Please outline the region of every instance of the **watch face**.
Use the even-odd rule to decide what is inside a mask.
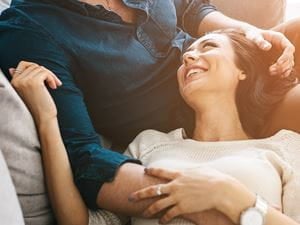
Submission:
[[[241,225],[263,225],[263,216],[261,212],[260,212],[255,208],[251,208],[244,212],[241,218]]]

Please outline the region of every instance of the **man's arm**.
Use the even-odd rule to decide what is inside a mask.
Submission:
[[[82,199],[78,199],[76,185],[89,208],[97,208],[97,204],[102,207],[117,212],[130,215],[136,215],[143,211],[148,204],[143,203],[139,204],[133,204],[128,201],[128,196],[131,192],[150,184],[162,182],[144,175],[144,168],[143,166],[125,162],[137,162],[125,156],[102,147],[97,133],[95,132],[89,117],[81,92],[76,85],[70,73],[72,63],[61,47],[56,44],[53,40],[43,33],[38,31],[38,28],[26,30],[26,24],[7,27],[1,31],[0,44],[0,66],[9,78],[8,69],[16,67],[20,61],[25,60],[30,62],[34,62],[45,67],[50,70],[59,77],[63,85],[57,89],[50,91],[58,110],[58,121],[60,132],[56,123],[51,123],[48,131],[43,124],[39,128],[43,138],[41,139],[44,150],[50,154],[45,155],[48,164],[45,166],[53,172],[46,173],[48,182],[53,185],[49,190],[52,197],[51,201],[56,210],[62,210],[61,215],[73,222],[78,217],[84,218],[86,215],[86,209],[82,211]],[[114,180],[115,174],[119,168],[118,175]],[[62,143],[61,135],[63,137],[64,145],[60,144]],[[73,173],[73,178],[70,170],[72,167]],[[70,159],[70,165],[66,162]],[[101,194],[97,194],[101,188]],[[74,199],[78,200],[77,204]]]

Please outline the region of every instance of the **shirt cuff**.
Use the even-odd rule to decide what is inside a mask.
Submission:
[[[217,10],[215,6],[211,5],[208,3],[206,3],[210,1],[196,0],[192,0],[192,1],[187,8],[184,13],[183,18],[183,29],[191,35],[195,37],[199,36],[198,35],[198,29],[201,22],[206,15]]]
[[[88,166],[78,174],[74,176],[75,182],[80,192],[83,199],[88,207],[89,208],[94,210],[100,208],[96,205],[98,193],[104,183],[113,181],[118,170],[120,166],[126,163],[131,163],[140,164],[142,163],[138,160],[130,158],[129,157],[110,150],[102,149],[101,156],[98,158],[91,158]]]

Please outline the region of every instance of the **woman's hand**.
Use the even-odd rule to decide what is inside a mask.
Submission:
[[[57,110],[55,104],[46,87],[45,82],[50,88],[55,89],[62,84],[60,80],[50,71],[44,67],[34,63],[23,61],[21,61],[18,65],[16,69],[12,68],[9,71],[12,77],[11,85],[12,85],[28,107],[32,114],[34,118],[38,124],[52,119],[57,117]]]
[[[229,176],[210,168],[202,167],[199,168],[186,170],[182,173],[161,169],[150,168],[152,169],[146,169],[146,174],[171,181],[165,184],[151,186],[143,189],[132,194],[129,199],[133,201],[136,201],[148,198],[156,197],[159,195],[165,196],[153,204],[144,212],[144,217],[150,217],[166,209],[167,211],[160,220],[162,223],[166,223],[176,217],[181,215],[205,211],[211,209],[216,209],[222,212],[228,216],[232,212],[228,212],[230,207],[226,205],[228,201],[230,201],[232,197],[229,193],[231,190],[231,184],[234,179]]]
[[[271,30],[265,30],[257,28],[251,25],[247,24],[247,25],[241,27],[242,32],[244,32],[247,38],[252,41],[256,43],[257,46],[266,51],[270,50],[275,45],[278,49],[282,49],[282,54],[274,64],[270,66],[270,75],[279,75],[283,77],[286,77],[290,75],[293,69],[294,65],[294,59],[295,47],[282,33]]]

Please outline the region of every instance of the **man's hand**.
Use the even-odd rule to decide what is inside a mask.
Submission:
[[[282,33],[271,30],[262,30],[250,25],[246,25],[241,27],[242,32],[244,32],[247,38],[257,44],[257,46],[266,51],[270,50],[273,46],[279,49],[282,49],[282,54],[274,64],[270,68],[270,75],[279,75],[283,77],[289,76],[294,66],[294,56],[295,48],[293,45]]]
[[[247,38],[255,42],[261,49],[266,50],[270,50],[272,46],[282,50],[282,54],[274,64],[270,68],[270,72],[272,75],[287,76],[291,73],[294,65],[294,56],[295,48],[293,44],[281,33],[277,32],[273,30],[263,30],[256,27],[247,23],[230,18],[221,13],[216,11],[211,13],[204,17],[198,28],[198,35],[200,36],[208,32],[221,29],[225,29],[230,28],[237,29],[244,33]]]

